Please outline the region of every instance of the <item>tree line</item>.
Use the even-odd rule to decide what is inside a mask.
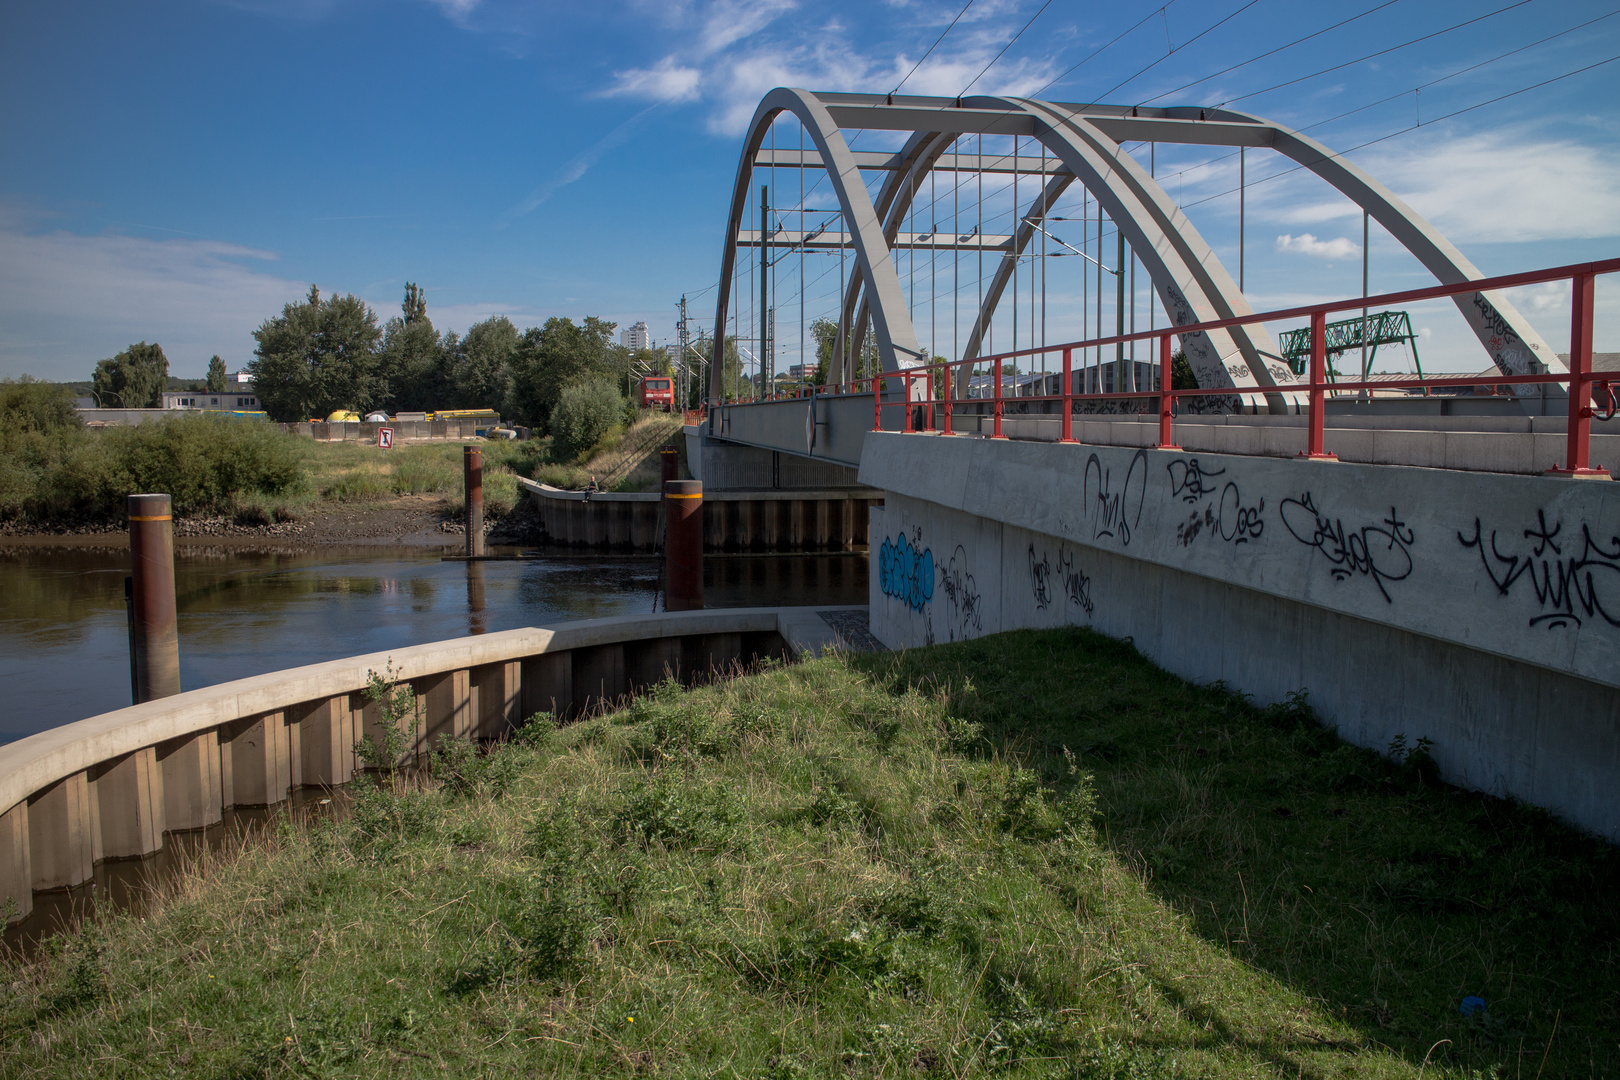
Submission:
[[[259,345],[247,369],[262,407],[277,421],[323,417],[337,409],[407,411],[490,407],[506,418],[545,430],[565,388],[594,382],[607,383],[624,390],[631,364],[638,361],[659,371],[667,367],[667,356],[649,349],[638,356],[611,341],[617,324],[589,315],[579,324],[566,317],[552,317],[541,326],[519,330],[505,315],[472,324],[464,335],[436,330],[429,315],[423,289],[408,282],[399,314],[380,326],[375,311],[354,295],[323,296],[314,285],[303,300],[285,305],[281,314],[264,322],[253,334]]]

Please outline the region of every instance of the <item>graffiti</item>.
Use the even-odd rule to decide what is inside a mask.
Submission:
[[[1298,541],[1321,552],[1330,562],[1330,572],[1336,581],[1342,581],[1356,574],[1372,579],[1388,604],[1393,602],[1384,583],[1405,580],[1412,573],[1413,563],[1408,546],[1414,542],[1414,533],[1399,517],[1395,507],[1381,523],[1347,530],[1342,521],[1317,511],[1312,493],[1306,492],[1299,499],[1285,498],[1279,505],[1279,512],[1285,526]]]
[[[891,541],[885,538],[879,552],[880,587],[884,594],[898,599],[919,612],[933,597],[935,586],[935,565],[931,549],[915,545],[902,534]]]
[[[1225,475],[1225,469],[1210,471],[1205,469],[1196,458],[1172,460],[1167,466],[1170,480],[1172,497],[1179,497],[1185,502],[1192,503],[1204,496],[1215,492],[1216,488],[1207,482],[1209,478]]]
[[[974,576],[967,569],[968,562],[964,547],[958,544],[947,566],[940,568],[939,590],[944,594],[951,613],[950,640],[966,639],[970,631],[982,632],[981,601]]]
[[[1037,610],[1047,610],[1056,598],[1053,586],[1058,586],[1069,603],[1079,607],[1089,618],[1095,610],[1090,594],[1090,577],[1074,566],[1074,556],[1065,549],[1060,549],[1055,567],[1048,556],[1044,554],[1037,558],[1033,542],[1028,547],[1028,564],[1030,569],[1032,593]]]
[[[1028,561],[1031,578],[1032,591],[1037,610],[1046,610],[1052,602],[1052,570],[1050,560],[1044,554],[1037,560],[1033,543],[1028,547]]]
[[[1090,594],[1090,578],[1081,571],[1074,567],[1072,555],[1066,552],[1061,552],[1057,571],[1063,583],[1064,592],[1069,602],[1081,608],[1089,618],[1095,610]]]
[[[1578,548],[1573,537],[1558,539],[1563,527],[1562,519],[1549,528],[1543,510],[1538,510],[1537,525],[1522,530],[1522,537],[1534,545],[1529,554],[1502,553],[1494,528],[1487,542],[1483,537],[1480,519],[1475,520],[1472,538],[1458,531],[1458,540],[1465,549],[1478,549],[1481,563],[1500,595],[1507,596],[1520,579],[1528,574],[1541,612],[1528,620],[1528,625],[1549,628],[1582,624],[1582,617],[1599,617],[1612,626],[1620,627],[1620,536],[1610,536],[1607,547],[1593,538],[1588,523],[1581,524]]]
[[[1091,454],[1086,465],[1083,493],[1083,504],[1089,517],[1094,515],[1093,538],[1116,537],[1122,545],[1129,546],[1133,532],[1140,522],[1146,495],[1147,471],[1147,452],[1139,449],[1133,456],[1117,492],[1112,489],[1113,470],[1104,468],[1098,454]]]
[[[1182,546],[1188,546],[1207,529],[1211,535],[1217,535],[1224,541],[1237,545],[1260,539],[1263,533],[1265,501],[1263,496],[1257,505],[1244,506],[1238,484],[1229,481],[1222,488],[1220,498],[1200,511],[1195,510],[1186,521],[1177,526],[1176,542]]]
[[[1502,315],[1485,297],[1482,293],[1475,293],[1473,303],[1479,314],[1483,328],[1495,337],[1501,337],[1510,342],[1517,340],[1518,336]]]
[[[1220,496],[1215,502],[1191,513],[1186,521],[1177,526],[1176,541],[1180,546],[1188,546],[1206,530],[1230,543],[1239,544],[1259,539],[1264,529],[1264,498],[1256,505],[1244,506],[1239,486],[1229,479],[1220,489]],[[1167,465],[1172,498],[1179,497],[1184,503],[1196,503],[1218,490],[1212,478],[1226,476],[1225,469],[1209,471],[1196,458],[1177,459]]]

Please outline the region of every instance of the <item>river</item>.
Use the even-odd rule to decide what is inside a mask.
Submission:
[[[291,667],[461,636],[565,621],[651,612],[659,585],[659,559],[566,557],[473,563],[442,561],[451,548],[378,546],[264,550],[180,543],[175,554],[182,686],[191,689]],[[128,549],[55,545],[0,548],[0,743],[131,704],[124,581],[129,571]],[[867,562],[861,555],[707,557],[705,573],[706,607],[867,603]]]

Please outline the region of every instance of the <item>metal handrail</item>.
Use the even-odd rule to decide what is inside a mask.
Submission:
[[[1511,385],[1566,384],[1570,386],[1565,461],[1551,474],[1576,477],[1608,477],[1608,471],[1589,462],[1591,420],[1596,414],[1607,420],[1614,411],[1616,376],[1591,372],[1594,280],[1600,274],[1620,272],[1618,258],[1330,302],[1006,352],[964,360],[928,362],[848,384],[852,393],[867,382],[874,400],[874,430],[881,430],[883,408],[904,408],[903,433],[913,432],[912,410],[923,407],[923,430],[931,430],[934,405],[942,406],[942,434],[952,435],[952,405],[992,403],[992,439],[1003,439],[1003,360],[1062,352],[1062,394],[1018,395],[1020,401],[1063,401],[1061,442],[1072,442],[1073,401],[1155,400],[1158,404],[1159,448],[1177,449],[1171,434],[1177,398],[1302,393],[1307,396],[1307,445],[1300,458],[1336,460],[1324,447],[1324,408],[1327,392]],[[1382,380],[1327,381],[1325,375],[1325,324],[1328,313],[1447,297],[1568,279],[1572,282],[1571,342],[1568,372]],[[1171,371],[1172,340],[1175,336],[1301,317],[1309,318],[1313,335],[1308,380],[1268,386],[1178,389],[1162,386]],[[1160,388],[1108,393],[1073,393],[1073,351],[1155,339],[1160,343]],[[954,386],[951,369],[993,365],[993,397],[933,396],[936,383]],[[898,381],[905,397],[883,401],[885,381]],[[1602,386],[1610,408],[1593,410],[1592,387]],[[923,397],[916,395],[916,380],[924,380]]]

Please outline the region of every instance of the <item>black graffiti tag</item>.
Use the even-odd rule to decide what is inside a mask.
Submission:
[[[1620,627],[1620,536],[1611,536],[1606,547],[1593,538],[1589,524],[1582,523],[1578,553],[1573,546],[1567,556],[1558,537],[1564,525],[1561,520],[1549,528],[1543,510],[1538,510],[1538,523],[1521,531],[1524,539],[1534,542],[1529,554],[1504,554],[1500,549],[1497,530],[1492,530],[1488,542],[1483,538],[1480,520],[1476,517],[1472,538],[1458,531],[1458,540],[1465,549],[1477,549],[1483,567],[1500,594],[1506,596],[1517,581],[1528,573],[1541,612],[1528,620],[1528,625],[1548,628],[1582,624],[1582,615],[1599,617],[1612,626]]]
[[[1234,545],[1260,539],[1264,530],[1263,514],[1265,506],[1264,497],[1255,506],[1244,506],[1239,488],[1235,482],[1228,481],[1221,490],[1221,496],[1215,503],[1191,514],[1188,520],[1177,527],[1177,543],[1188,547],[1205,529]]]
[[[1279,511],[1286,528],[1299,542],[1319,550],[1329,561],[1331,575],[1340,582],[1356,574],[1372,579],[1388,604],[1393,602],[1384,583],[1405,580],[1412,573],[1413,563],[1408,546],[1414,542],[1414,535],[1392,506],[1390,515],[1377,525],[1366,525],[1356,529],[1346,529],[1341,519],[1335,519],[1316,510],[1312,493],[1306,492],[1299,499],[1285,498],[1279,505]]]
[[[951,613],[950,640],[958,640],[958,630],[961,639],[966,640],[969,631],[982,631],[981,609],[982,605],[975,578],[967,569],[968,563],[964,547],[958,544],[947,565],[935,567],[940,576],[939,589],[946,597]]]
[[[1133,456],[1117,493],[1112,488],[1112,470],[1104,468],[1098,454],[1091,454],[1086,465],[1083,493],[1083,501],[1087,514],[1093,518],[1093,538],[1117,537],[1122,545],[1128,546],[1142,515],[1146,495],[1147,473],[1147,452],[1139,449]]]
[[[1208,480],[1225,474],[1225,469],[1211,471],[1204,469],[1196,458],[1172,460],[1167,466],[1173,498],[1179,497],[1185,502],[1192,503],[1209,494],[1213,494],[1216,489]]]

